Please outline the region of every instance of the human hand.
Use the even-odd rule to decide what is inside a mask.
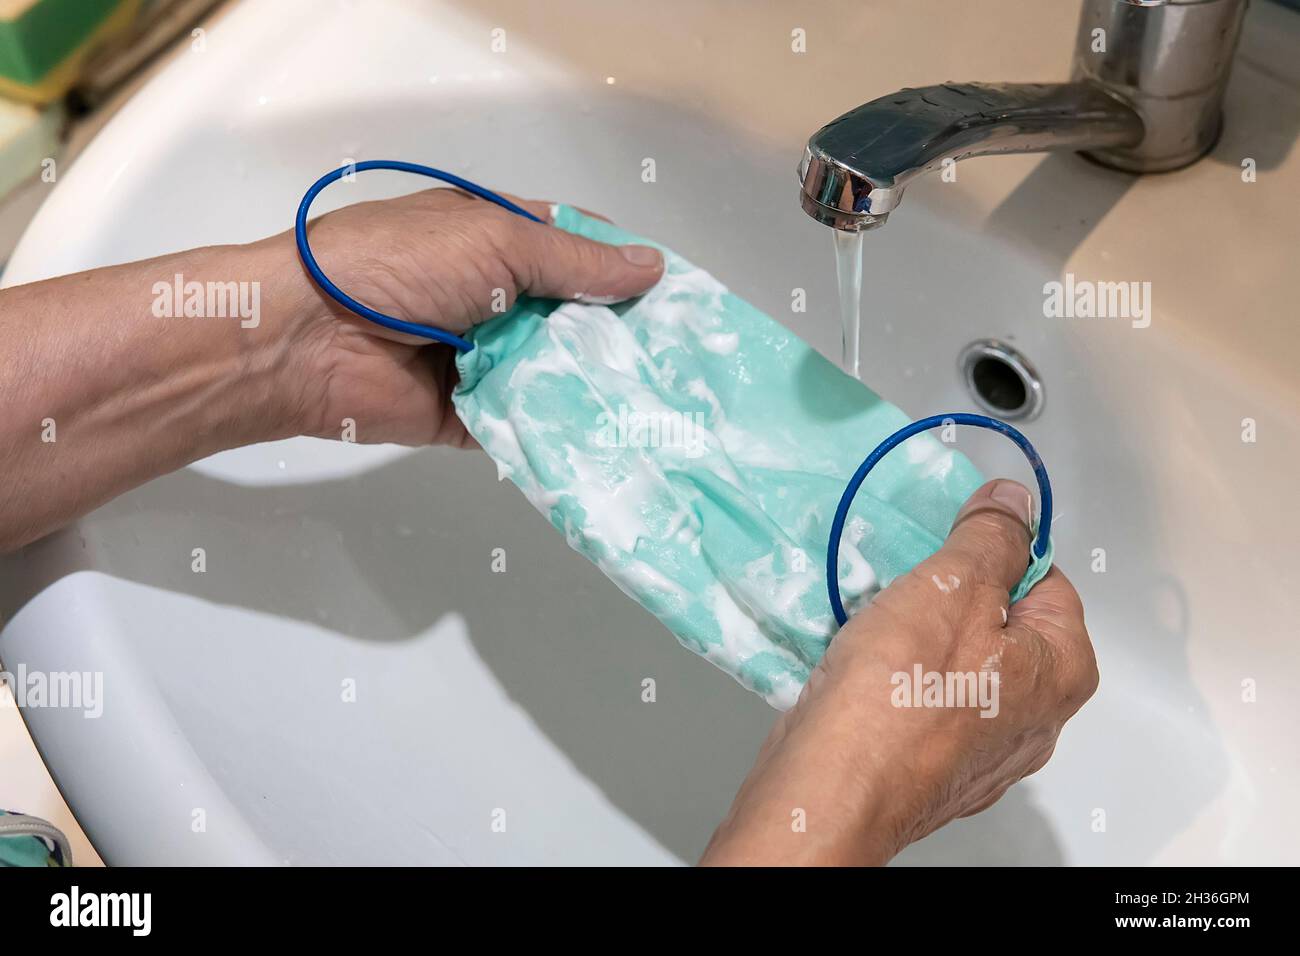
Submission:
[[[0,499],[0,551],[16,549],[143,482],[222,450],[304,434],[343,438],[345,418],[356,424],[351,437],[360,442],[473,444],[449,403],[456,376],[453,347],[386,330],[343,309],[315,286],[299,259],[292,232],[245,245],[211,246],[0,290],[0,401],[8,412],[0,424],[0,450],[8,468]],[[327,274],[358,300],[400,319],[462,333],[527,292],[542,297],[618,301],[646,291],[663,273],[661,253],[645,246],[608,246],[532,221],[450,189],[437,189],[382,202],[361,203],[321,217],[309,225],[314,253]],[[550,212],[547,204],[520,202],[542,219]]]
[[[1031,499],[1024,486],[1003,479],[983,485],[963,506],[942,549],[893,583],[837,634],[795,706],[778,720],[701,862],[713,865],[762,864],[817,865],[884,864],[902,848],[957,817],[975,814],[993,804],[1017,781],[1041,768],[1052,755],[1061,727],[1095,691],[1099,675],[1077,592],[1055,566],[1019,603],[1009,606],[1009,592],[1027,568]],[[919,665],[922,673],[990,675],[984,713],[979,706],[899,706],[901,693]]]
[[[386,201],[359,203],[323,216],[308,225],[312,250],[325,273],[354,298],[385,314],[459,334],[493,315],[493,305],[509,307],[519,295],[612,302],[634,297],[652,287],[662,274],[663,260],[659,251],[647,246],[610,246],[534,222],[453,189],[438,188]],[[291,369],[299,392],[293,403],[300,433],[337,438],[344,418],[355,420],[357,441],[464,445],[473,443],[451,406],[450,392],[456,381],[454,348],[392,331],[352,314],[316,288],[295,261],[303,283],[304,320],[294,329],[296,358]],[[550,211],[549,203],[513,200],[546,222]],[[280,254],[293,237],[287,233],[265,241]]]

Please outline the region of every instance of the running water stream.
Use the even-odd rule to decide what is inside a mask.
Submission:
[[[860,379],[860,358],[859,353],[861,317],[860,307],[861,299],[863,233],[833,229],[842,331],[842,345],[841,366],[848,374]]]

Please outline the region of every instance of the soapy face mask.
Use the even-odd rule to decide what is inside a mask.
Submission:
[[[640,299],[612,306],[522,298],[511,311],[476,327],[469,336],[475,347],[456,358],[461,379],[452,400],[467,429],[540,512],[627,594],[659,618],[684,646],[706,658],[782,710],[791,706],[837,629],[827,598],[824,563],[830,525],[844,486],[868,452],[910,419],[774,321],[731,293],[716,279],[669,250],[558,205],[555,226],[604,242],[654,244],[665,253],[664,279]],[[912,437],[878,464],[854,501],[838,556],[842,596],[850,613],[940,547],[961,504],[984,480],[968,459],[927,433]],[[1051,552],[1031,564],[1015,595],[1025,593],[1050,568]]]

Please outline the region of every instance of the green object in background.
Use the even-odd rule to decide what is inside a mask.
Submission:
[[[59,97],[74,82],[82,59],[96,41],[129,24],[139,6],[139,0],[0,0],[0,95],[43,104]]]
[[[0,867],[51,867],[72,866],[72,859],[69,844],[63,833],[47,821],[31,816],[0,810]]]
[[[782,709],[790,707],[837,629],[826,591],[824,556],[834,513],[848,480],[875,445],[911,421],[907,415],[846,374],[779,323],[731,293],[708,273],[662,247],[666,275],[651,291],[631,302],[612,306],[522,298],[511,311],[471,329],[472,350],[456,358],[461,380],[452,399],[469,432],[569,543],[668,627],[679,641]],[[984,480],[968,459],[930,434],[914,436],[879,463],[854,501],[839,555],[840,586],[850,612],[941,547],[960,505]],[[646,242],[606,223],[559,205],[555,226],[608,243]],[[1027,570],[1016,594],[1023,594],[1048,571],[1051,550]]]
[[[40,109],[33,106],[0,100],[0,201],[14,187],[40,170],[43,161],[56,156],[59,146],[59,136],[64,114],[61,103]]]

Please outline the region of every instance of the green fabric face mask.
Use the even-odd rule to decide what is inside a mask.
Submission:
[[[868,452],[910,419],[840,370],[782,326],[732,294],[711,276],[660,245],[666,260],[666,277],[641,299],[613,306],[528,299],[470,333],[475,347],[457,358],[461,379],[453,402],[468,431],[570,543],[669,628],[680,641],[783,710],[791,705],[837,629],[827,597],[824,564],[830,523],[845,485]],[[875,467],[854,503],[839,554],[840,586],[850,613],[940,547],[961,504],[984,480],[967,458],[926,433],[909,439]],[[647,242],[561,205],[554,225],[606,243]],[[1032,563],[1012,597],[1022,597],[1051,567],[1051,551]]]

